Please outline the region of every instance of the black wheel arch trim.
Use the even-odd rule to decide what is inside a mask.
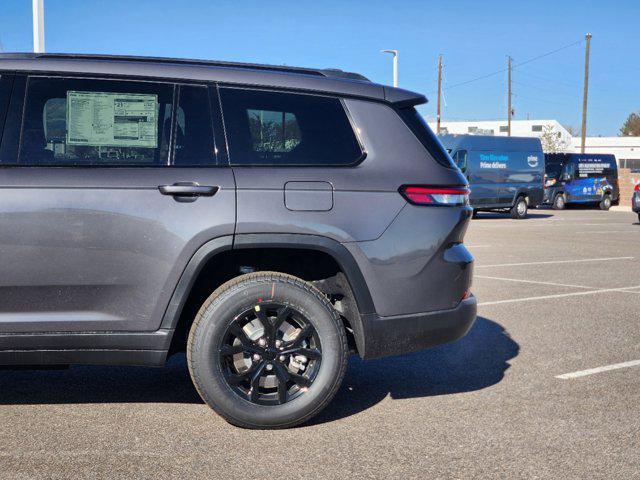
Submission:
[[[335,260],[346,276],[354,296],[360,314],[366,314],[375,313],[374,305],[368,288],[361,271],[352,255],[340,242],[323,236],[308,234],[269,234],[251,233],[219,237],[206,243],[196,251],[187,265],[174,291],[161,323],[161,329],[173,330],[176,326],[191,289],[201,270],[208,260],[220,253],[233,249],[270,248],[310,249],[327,253]],[[351,325],[356,331],[356,336],[364,337],[363,325]]]

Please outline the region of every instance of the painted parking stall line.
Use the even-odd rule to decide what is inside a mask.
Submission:
[[[631,290],[634,289],[639,288],[639,286],[633,286],[631,287],[604,289],[600,289],[570,293],[546,295],[538,296],[492,301],[478,303],[478,306],[486,306],[504,304],[523,302],[542,300],[561,298],[567,297],[588,295],[613,292],[621,292],[635,294],[639,293]]]
[[[478,269],[481,268],[500,267],[523,266],[552,264],[577,263],[589,262],[606,261],[627,260],[631,260],[636,257],[630,256],[624,257],[617,257],[595,258],[586,259],[566,260],[545,261],[533,262],[508,263],[500,264],[478,265],[474,268]]]
[[[565,380],[578,378],[591,375],[620,369],[633,367],[640,366],[640,359],[631,361],[608,365],[603,366],[559,375],[555,376],[555,378]]]

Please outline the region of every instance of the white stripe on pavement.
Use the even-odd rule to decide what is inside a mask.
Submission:
[[[572,379],[590,375],[613,370],[637,366],[640,366],[640,360],[635,360],[633,361],[625,362],[621,363],[608,365],[585,370],[568,373],[556,376],[555,378],[562,379]]]
[[[593,289],[598,287],[569,284],[565,284],[552,282],[536,281],[532,280],[518,279],[502,277],[489,276],[481,275],[474,275],[474,278],[479,278],[496,280],[525,283],[545,285],[576,288],[587,289]],[[620,287],[626,289],[630,287],[628,287]]]
[[[631,287],[622,288],[600,289],[587,291],[559,294],[520,298],[483,302],[479,302],[477,306],[483,306],[530,301],[576,296],[587,295],[601,293],[614,292],[637,293],[639,292],[630,291],[630,289],[638,288],[638,286]]]
[[[503,267],[510,266],[521,266],[536,265],[551,264],[572,263],[591,262],[602,261],[625,260],[630,260],[635,258],[632,256],[625,257],[618,257],[596,258],[585,259],[569,260],[544,261],[536,262],[510,263],[500,264],[480,265],[476,265],[475,268]]]

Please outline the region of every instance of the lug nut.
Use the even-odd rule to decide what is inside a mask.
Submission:
[[[258,354],[253,354],[252,358],[254,362],[257,362],[261,360],[261,356]]]
[[[264,347],[266,344],[266,339],[263,337],[258,340],[258,345],[261,345],[259,346]]]
[[[279,358],[280,361],[283,362],[286,360],[286,356],[284,355],[280,355]]]
[[[266,367],[267,370],[270,371],[273,369],[273,365],[271,364],[267,364]]]
[[[275,345],[277,348],[281,347],[282,343],[282,341],[281,340],[277,340],[275,341]]]

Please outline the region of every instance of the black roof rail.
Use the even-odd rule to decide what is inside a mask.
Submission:
[[[50,53],[0,53],[0,59],[64,59],[73,60],[109,60],[175,64],[199,66],[214,66],[234,68],[242,68],[256,70],[302,74],[363,81],[370,81],[365,77],[359,74],[332,68],[319,69],[273,65],[210,60],[192,59],[161,57],[97,54]]]

